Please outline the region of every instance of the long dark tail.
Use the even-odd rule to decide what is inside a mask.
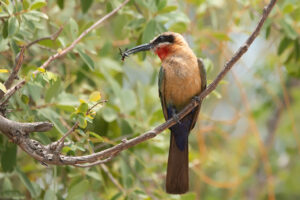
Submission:
[[[183,149],[179,149],[175,139],[175,134],[171,132],[170,140],[170,144],[168,162],[167,170],[166,187],[166,192],[172,194],[182,194],[188,191],[189,187],[189,179],[188,158],[188,141],[187,137],[184,142]]]

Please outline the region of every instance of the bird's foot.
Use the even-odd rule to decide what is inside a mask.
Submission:
[[[198,102],[196,103],[200,103],[200,97],[198,96],[194,96],[192,99],[192,100]]]
[[[173,117],[175,121],[179,124],[181,124],[179,117],[176,113],[173,113]]]

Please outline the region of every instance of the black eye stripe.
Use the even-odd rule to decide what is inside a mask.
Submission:
[[[174,41],[174,36],[172,35],[162,35],[160,36],[152,43],[157,44],[166,42],[173,43]]]

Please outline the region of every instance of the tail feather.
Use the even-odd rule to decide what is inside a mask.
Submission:
[[[185,143],[183,151],[177,147],[175,139],[175,134],[172,133],[170,137],[170,143],[169,154],[167,172],[166,185],[166,189],[167,193],[174,194],[182,194],[188,191],[189,187],[188,160],[188,141],[186,138]]]

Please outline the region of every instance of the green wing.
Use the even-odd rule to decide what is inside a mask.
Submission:
[[[206,75],[206,71],[203,63],[201,58],[199,59],[198,60],[198,65],[200,73],[201,83],[201,92],[205,90],[207,85]],[[201,106],[201,104],[198,104],[200,105],[195,108],[195,113],[193,119],[191,127],[191,129],[193,129],[197,120],[198,116]]]
[[[167,107],[164,95],[165,83],[165,71],[163,67],[161,67],[159,73],[158,85],[159,89],[159,95],[163,111],[163,113],[166,121],[167,119],[168,121],[167,108]]]
[[[201,58],[196,59],[198,60],[198,65],[200,73],[201,83],[201,92],[205,90],[207,86],[206,73],[205,67],[203,62]]]

